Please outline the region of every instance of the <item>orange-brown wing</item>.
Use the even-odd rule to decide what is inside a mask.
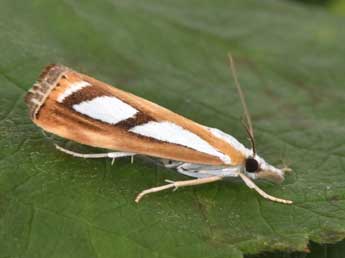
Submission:
[[[149,101],[101,82],[91,77],[81,74],[61,65],[50,65],[44,71],[39,80],[29,91],[26,97],[26,102],[29,107],[32,120],[37,125],[47,131],[82,144],[119,151],[131,152],[169,159],[201,164],[218,165],[228,164],[235,165],[242,164],[245,156],[224,140],[216,136],[203,126]]]

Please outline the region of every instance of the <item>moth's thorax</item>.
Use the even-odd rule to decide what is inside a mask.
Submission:
[[[242,144],[235,138],[215,128],[208,128],[212,133],[223,139],[234,146],[243,154],[244,158],[243,162],[240,166],[240,170],[245,173],[249,177],[253,179],[261,179],[271,181],[277,183],[281,183],[284,179],[284,173],[282,170],[275,167],[271,165],[258,155],[253,153],[253,149],[247,148]],[[246,171],[246,160],[249,158],[254,158],[258,163],[258,171],[253,173]]]

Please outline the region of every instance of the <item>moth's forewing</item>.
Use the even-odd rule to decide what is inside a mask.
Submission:
[[[27,94],[26,101],[30,109],[30,114],[35,124],[47,131],[82,144],[119,151],[131,152],[168,159],[200,164],[221,165],[225,164],[236,165],[243,163],[244,155],[228,143],[212,134],[203,126],[149,101],[101,82],[91,77],[79,73],[60,65],[51,65],[46,68],[39,80]],[[152,134],[156,132],[159,136],[151,135],[149,136],[137,133],[138,130],[144,130],[139,126],[146,126],[145,129],[151,128],[149,124],[154,125]],[[171,140],[166,138],[171,131]],[[229,162],[225,161],[224,157],[229,157]]]

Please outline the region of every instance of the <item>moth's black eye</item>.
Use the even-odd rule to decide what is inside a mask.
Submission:
[[[257,171],[259,167],[259,165],[257,161],[253,158],[247,158],[245,163],[246,171],[250,173],[253,173]]]

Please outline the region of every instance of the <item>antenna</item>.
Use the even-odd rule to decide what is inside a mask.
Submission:
[[[249,139],[251,143],[253,151],[253,155],[255,156],[256,152],[254,134],[253,128],[250,115],[248,110],[246,101],[238,79],[236,70],[233,58],[230,52],[228,55],[230,65],[230,69],[236,86],[241,102],[243,109],[245,120],[243,120],[243,123],[249,137]]]

